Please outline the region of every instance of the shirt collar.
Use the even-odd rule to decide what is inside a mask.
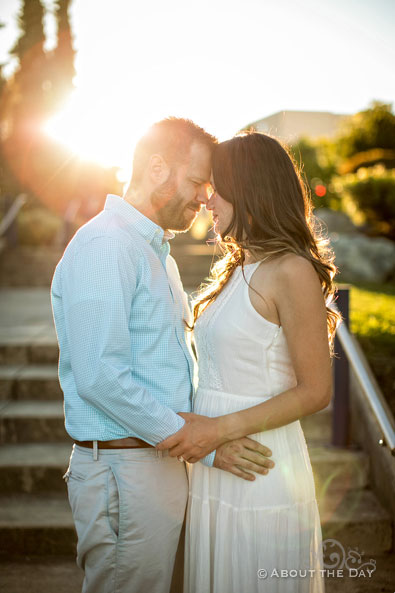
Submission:
[[[114,211],[121,215],[124,220],[132,225],[147,242],[156,246],[160,246],[165,243],[166,243],[175,236],[172,232],[167,230],[165,231],[158,225],[148,218],[123,198],[117,195],[109,194],[106,199],[104,209]]]
[[[168,230],[165,230],[164,233],[162,242],[164,243],[167,242],[175,237],[175,234],[172,232]]]

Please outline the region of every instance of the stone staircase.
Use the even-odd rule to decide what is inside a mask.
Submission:
[[[60,248],[30,247],[24,246],[0,252],[0,287],[49,287],[55,267],[63,252]],[[171,241],[171,252],[177,261],[184,286],[196,290],[202,280],[208,275],[211,265],[215,258],[213,254],[214,247],[203,243],[188,243],[186,235],[179,234]],[[219,256],[219,249],[215,251]]]
[[[51,316],[48,288],[0,290],[0,568],[0,589],[12,593],[53,593],[80,591],[82,576],[74,561],[76,539],[63,476],[66,471],[71,450],[71,441],[64,429],[62,395],[57,379],[57,363],[58,351]],[[330,446],[331,406],[321,412],[302,421],[313,467],[324,537],[336,539],[345,550],[359,550],[365,562],[372,558],[377,562],[377,569],[371,578],[327,578],[327,593],[367,591],[372,593],[395,590],[390,583],[394,558],[392,554],[393,526],[389,515],[369,488],[369,460],[366,454],[354,448],[336,449]],[[193,278],[199,268],[194,257],[189,278]]]

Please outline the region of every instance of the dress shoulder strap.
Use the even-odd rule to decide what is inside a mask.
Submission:
[[[243,269],[244,271],[244,275],[249,278],[251,278],[251,277],[255,271],[259,266],[259,265],[267,259],[268,259],[268,256],[266,257],[250,264],[245,265]]]

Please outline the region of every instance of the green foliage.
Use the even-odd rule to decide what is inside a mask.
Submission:
[[[351,328],[354,334],[368,338],[380,336],[384,336],[383,341],[390,346],[392,342],[395,346],[395,285],[391,284],[383,285],[361,284],[357,286],[352,286],[350,307],[351,311]]]
[[[339,173],[342,174],[353,173],[363,166],[364,168],[371,167],[377,164],[382,164],[386,169],[395,168],[395,150],[378,148],[374,148],[367,151],[361,152],[354,155],[339,165]]]
[[[328,207],[337,208],[338,197],[331,189],[330,183],[332,177],[336,171],[335,160],[335,155],[332,144],[328,140],[313,141],[309,138],[303,137],[296,143],[291,146],[291,151],[308,187],[311,191],[311,195],[313,202],[315,208]],[[325,191],[325,195],[319,195],[319,189],[317,186],[323,187]]]
[[[39,49],[43,52],[43,47],[45,39],[43,24],[44,12],[43,7],[40,0],[24,0],[21,13],[18,18],[18,23],[21,30],[21,35],[10,52],[13,55],[17,57],[21,60],[27,52],[34,48]]]
[[[358,169],[357,173],[345,175],[334,179],[334,187],[337,193],[342,195],[342,208],[357,225],[369,225],[375,233],[386,236],[395,240],[395,169],[386,170],[381,164],[374,167]]]
[[[393,412],[395,413],[395,368],[393,362],[393,353],[395,349],[395,285],[385,285],[381,286],[365,284],[351,287],[350,304],[350,326],[352,331],[357,337],[371,366],[381,388]]]
[[[338,155],[337,168],[339,172],[343,173],[343,177],[333,177],[333,189],[339,196],[341,200],[341,209],[347,213],[357,225],[367,225],[373,233],[386,236],[395,240],[395,169],[393,169],[395,161],[395,116],[390,106],[379,102],[373,102],[369,108],[349,118],[335,141],[336,149]]]
[[[61,229],[63,223],[61,218],[43,207],[35,206],[30,208],[22,209],[18,215],[17,221],[18,233],[18,239],[21,245],[38,246],[48,246],[52,245]]]
[[[338,136],[336,141],[339,155],[344,158],[349,158],[356,154],[377,148],[388,149],[395,149],[395,116],[392,111],[391,106],[378,102],[374,102],[369,108],[354,115],[346,121],[341,132]]]
[[[58,0],[55,4],[55,14],[58,27],[58,42],[50,57],[51,78],[53,95],[52,99],[55,107],[57,103],[62,102],[64,98],[73,88],[73,79],[75,75],[74,61],[75,55],[72,42],[72,35],[68,13],[71,0]]]

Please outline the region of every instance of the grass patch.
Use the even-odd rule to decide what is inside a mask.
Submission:
[[[380,285],[372,284],[351,285],[350,298],[350,324],[351,330],[357,337],[369,362],[386,399],[395,416],[395,363],[394,359],[395,347],[395,284]]]

